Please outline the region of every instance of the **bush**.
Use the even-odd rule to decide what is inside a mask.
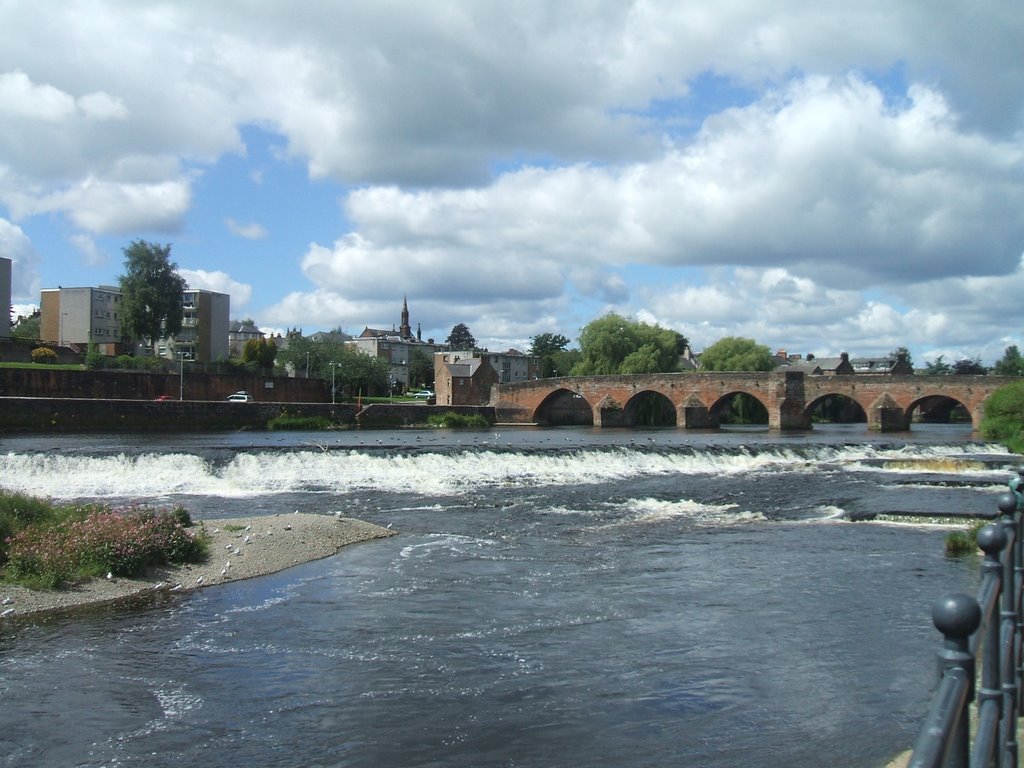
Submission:
[[[57,359],[57,355],[55,351],[48,347],[36,347],[30,352],[33,363],[47,364],[51,364],[55,363]]]
[[[112,574],[125,577],[135,576],[148,566],[201,561],[206,557],[208,546],[204,533],[194,534],[186,528],[192,523],[188,512],[179,506],[171,511],[134,507],[120,512],[101,505],[89,505],[78,507],[52,508],[49,517],[23,526],[7,538],[5,577],[31,587],[53,588],[75,580]]]

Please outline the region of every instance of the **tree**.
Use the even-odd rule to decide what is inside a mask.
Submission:
[[[120,288],[122,294],[121,325],[123,335],[144,339],[155,349],[156,339],[177,335],[181,330],[183,318],[183,292],[186,288],[186,281],[177,274],[177,265],[170,261],[170,244],[162,245],[136,240],[123,250],[126,273],[119,278]]]
[[[1020,376],[1024,375],[1024,361],[1016,345],[1012,345],[1007,347],[1002,358],[996,362],[992,372],[997,375],[1010,376]]]
[[[255,363],[261,367],[268,368],[273,367],[277,352],[277,347],[275,341],[262,338],[246,340],[243,350],[242,358],[243,362],[251,362]]]
[[[952,373],[963,375],[984,375],[989,371],[981,362],[979,357],[972,359],[963,358],[955,362],[952,368]]]
[[[943,359],[945,355],[939,355],[934,362],[930,361],[926,361],[925,373],[928,375],[948,375],[952,369]]]
[[[329,384],[333,381],[336,393],[343,391],[352,394],[388,391],[391,374],[388,360],[365,354],[342,343],[325,339],[316,341],[297,335],[289,338],[287,348],[278,352],[277,361],[279,365],[290,365],[295,371],[305,371],[308,364],[311,377],[321,379]]]
[[[20,316],[11,329],[11,334],[12,338],[31,340],[38,340],[40,337],[40,324],[41,314],[39,310],[35,310],[30,316]]]
[[[571,375],[596,375],[626,373],[650,373],[678,371],[680,336],[677,332],[655,325],[629,320],[615,313],[610,313],[585,325],[580,334],[580,346],[581,358],[571,371]]]
[[[435,378],[433,362],[422,350],[415,349],[411,354],[408,364],[409,368],[409,380],[410,386],[421,387],[433,387]]]
[[[704,350],[700,356],[700,367],[705,370],[714,371],[769,371],[775,368],[777,360],[767,346],[758,344],[754,340],[740,337],[724,337]]]
[[[565,335],[549,333],[542,333],[531,338],[531,347],[530,354],[540,359],[540,374],[542,378],[548,378],[557,375],[558,366],[555,361],[558,353],[565,351],[570,340]],[[568,373],[569,368],[561,368],[563,374]]]
[[[450,350],[470,350],[474,349],[476,345],[476,341],[466,324],[460,323],[454,326],[447,340]]]

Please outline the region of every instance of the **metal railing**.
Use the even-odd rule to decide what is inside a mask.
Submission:
[[[1022,629],[1022,575],[1024,571],[1024,540],[1022,522],[1024,475],[1010,481],[1011,492],[1001,495],[997,504],[1001,516],[981,529],[976,540],[985,555],[977,597],[959,592],[939,599],[932,605],[932,618],[937,629],[945,636],[939,656],[939,681],[907,768],[1006,768],[1019,765],[1017,722],[1022,706]],[[971,739],[971,704],[976,701],[974,735]],[[975,671],[980,662],[980,677]]]

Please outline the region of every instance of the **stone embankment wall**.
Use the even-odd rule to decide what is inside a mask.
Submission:
[[[494,410],[486,407],[448,407],[417,404],[374,404],[361,408],[357,404],[252,402],[246,403],[219,401],[167,401],[67,398],[24,398],[0,397],[0,433],[105,432],[183,432],[237,430],[265,430],[270,421],[280,416],[325,418],[340,428],[365,428],[370,429],[399,428],[425,425],[429,415],[451,411],[465,414],[478,413],[493,422]]]
[[[330,400],[329,388],[322,380],[240,374],[203,374],[190,376],[186,368],[185,375],[131,371],[106,371],[21,368],[0,368],[0,397],[85,398],[127,400],[152,400],[161,396],[194,401],[201,400],[218,401],[239,390],[248,391],[258,402],[323,403]]]

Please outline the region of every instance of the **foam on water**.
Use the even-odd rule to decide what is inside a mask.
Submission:
[[[143,498],[173,494],[236,498],[321,490],[337,493],[376,491],[435,496],[457,496],[475,488],[594,484],[644,476],[679,475],[748,476],[766,471],[814,472],[824,464],[838,465],[850,471],[899,471],[924,459],[942,460],[946,472],[962,467],[964,471],[1001,478],[1005,471],[980,469],[976,462],[959,462],[950,457],[995,451],[995,447],[978,445],[877,447],[867,444],[835,446],[805,446],[801,450],[781,448],[759,451],[743,446],[720,450],[614,448],[524,452],[475,449],[447,452],[384,453],[357,450],[270,452],[240,452],[221,462],[186,453],[95,456],[48,453],[8,453],[0,456],[0,488],[58,499],[120,497]],[[900,461],[888,470],[886,461]]]

